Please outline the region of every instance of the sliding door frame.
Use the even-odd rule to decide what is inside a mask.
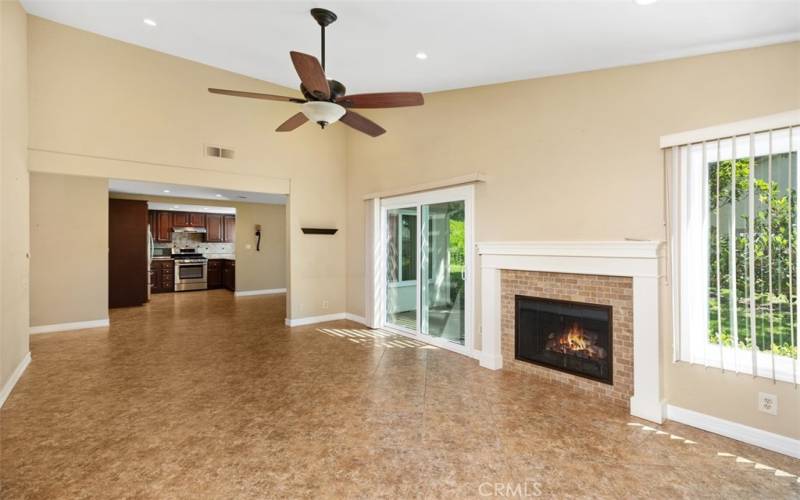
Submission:
[[[380,292],[380,312],[377,326],[444,349],[453,351],[472,357],[477,357],[474,347],[475,300],[475,250],[474,184],[465,185],[381,199],[379,207],[378,267],[378,277],[376,283]],[[423,235],[421,234],[422,222],[421,217],[423,205],[450,202],[463,200],[465,220],[464,231],[465,274],[464,293],[464,346],[448,340],[427,335],[419,331],[421,323],[421,285],[422,271],[421,267],[423,260],[420,255]],[[389,209],[416,207],[417,215],[416,219],[417,241],[416,249],[417,281],[416,291],[417,327],[413,332],[403,328],[397,328],[387,322],[387,230],[387,214]]]

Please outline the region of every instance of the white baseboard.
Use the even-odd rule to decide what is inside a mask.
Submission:
[[[665,401],[653,398],[649,393],[644,396],[635,396],[630,397],[630,414],[637,417],[659,424],[663,423],[666,417],[667,407]]]
[[[301,326],[325,322],[346,319],[346,313],[342,312],[325,315],[293,319],[287,318],[285,320],[285,324],[290,327]]]
[[[369,327],[365,318],[351,313],[345,313],[345,319],[346,319],[350,321],[356,322],[365,326]]]
[[[487,368],[493,370],[497,370],[501,369],[503,365],[502,356],[500,355],[494,355],[485,354],[477,350],[478,355],[479,365],[482,367]]]
[[[30,334],[37,334],[85,329],[105,327],[111,326],[108,318],[95,320],[47,325],[34,326],[30,327]]]
[[[266,295],[286,293],[288,289],[284,288],[279,288],[277,289],[267,289],[244,291],[237,291],[233,293],[235,297],[247,296]]]
[[[667,404],[667,419],[688,425],[779,453],[800,459],[800,440],[777,434],[716,417]]]
[[[19,363],[7,381],[3,386],[0,392],[0,408],[3,406],[19,379],[31,361],[31,355],[29,351]]]

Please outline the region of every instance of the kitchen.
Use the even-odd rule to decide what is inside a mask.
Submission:
[[[235,208],[186,205],[172,205],[148,201],[148,222],[150,241],[149,289],[151,293],[164,293],[223,288],[235,292],[235,235],[236,213]]]
[[[153,294],[186,292],[202,290],[223,289],[236,292],[236,208],[211,205],[175,204],[152,201],[110,198],[109,203],[109,307],[125,307],[142,305],[150,300]]]
[[[109,324],[109,308],[149,306],[173,300],[199,304],[212,296],[235,303],[250,296],[287,293],[289,250],[288,241],[288,196],[168,183],[154,183],[34,172],[31,176],[31,327],[40,332],[101,326]],[[206,291],[174,292],[175,264],[171,259],[172,249],[179,254],[181,249],[195,249],[205,257]],[[155,289],[148,300],[151,261],[158,268],[151,282]],[[174,231],[175,227],[192,228],[206,233],[188,234]],[[148,245],[152,233],[152,249],[160,259],[150,261]],[[51,286],[55,281],[68,283],[67,289]]]

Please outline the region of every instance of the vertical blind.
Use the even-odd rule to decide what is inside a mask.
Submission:
[[[798,352],[800,305],[797,294],[800,283],[800,263],[798,259],[798,234],[800,230],[797,195],[800,189],[797,167],[797,152],[800,145],[800,127],[791,126],[675,146],[666,149],[668,201],[667,216],[670,245],[676,359],[730,371],[798,383]]]

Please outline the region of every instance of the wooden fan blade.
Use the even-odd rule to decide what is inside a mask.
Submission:
[[[243,91],[230,90],[213,88],[209,88],[208,91],[212,93],[232,96],[241,97],[288,102],[301,103],[305,103],[306,99],[295,98],[291,97]]]
[[[340,120],[347,125],[372,137],[376,137],[386,132],[386,130],[367,118],[357,113],[348,110]]]
[[[306,115],[300,112],[291,117],[282,124],[275,130],[278,132],[286,132],[294,130],[308,121]]]
[[[318,60],[313,56],[298,52],[291,51],[290,55],[295,68],[306,90],[322,101],[330,99],[330,88],[324,71]]]
[[[347,108],[388,108],[414,106],[424,105],[424,99],[422,94],[418,92],[389,92],[387,93],[377,93],[359,94],[344,96],[338,99],[337,103]]]

